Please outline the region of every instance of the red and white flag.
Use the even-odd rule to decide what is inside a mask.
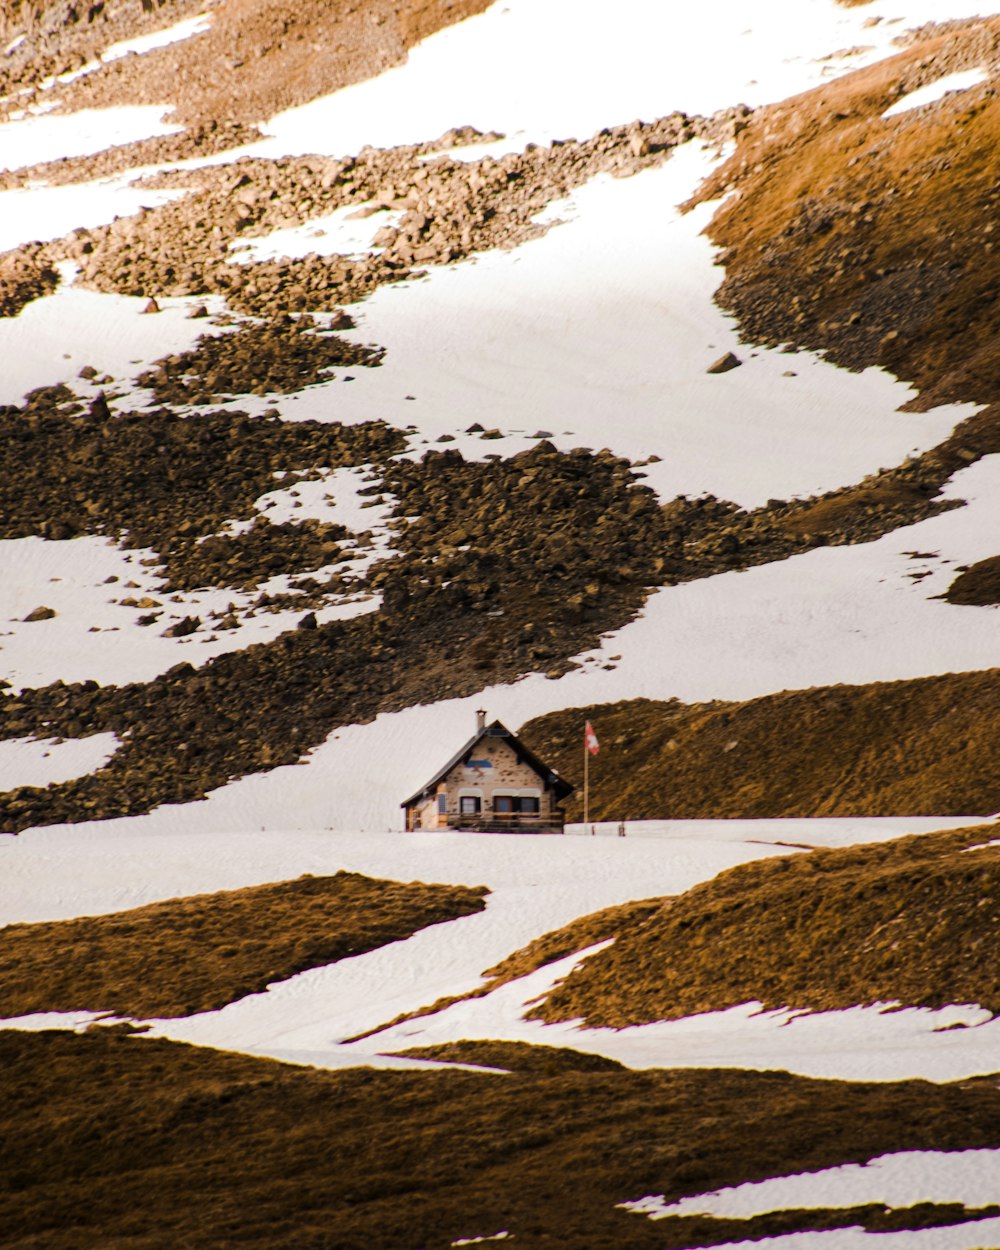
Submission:
[[[590,754],[595,755],[598,753],[600,744],[591,724],[588,719],[585,726],[585,748]]]

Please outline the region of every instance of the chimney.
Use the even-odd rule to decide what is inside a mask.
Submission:
[[[486,717],[487,713],[485,709],[479,709],[476,711],[477,725],[477,732],[482,732],[486,726]]]

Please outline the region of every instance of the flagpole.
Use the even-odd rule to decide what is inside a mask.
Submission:
[[[586,732],[585,730],[583,747],[584,761],[584,788],[583,811],[583,822],[585,826],[588,823],[589,817],[589,752]]]

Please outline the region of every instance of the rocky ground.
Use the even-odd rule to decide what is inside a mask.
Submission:
[[[996,294],[1000,280],[1000,252],[992,237],[1000,204],[996,159],[1000,112],[995,76],[1000,59],[1000,19],[930,27],[900,55],[799,97],[759,111],[739,133],[735,152],[699,195],[706,200],[734,190],[715,215],[710,234],[724,250],[727,275],[718,296],[754,341],[809,346],[851,370],[877,364],[919,386],[919,408],[958,399],[989,403],[1000,397],[1000,309]],[[921,108],[887,119],[881,116],[899,97],[943,75],[975,66],[991,71],[980,85],[952,96],[930,116]]]

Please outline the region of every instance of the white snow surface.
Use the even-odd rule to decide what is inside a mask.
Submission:
[[[203,13],[192,18],[182,20],[169,27],[149,34],[118,42],[109,46],[101,55],[102,62],[107,63],[132,54],[139,55],[186,40],[198,34],[206,32],[211,27],[211,18],[209,14]]]
[[[669,1203],[656,1194],[618,1205],[632,1213],[656,1220],[672,1216],[706,1215],[718,1218],[747,1219],[774,1211],[790,1209],[841,1209],[877,1202],[897,1211],[923,1202],[963,1204],[968,1210],[995,1204],[1000,1200],[1000,1151],[981,1149],[957,1151],[912,1151],[882,1155],[863,1164],[847,1164],[810,1173],[771,1178]],[[859,1227],[792,1234],[725,1244],[731,1250],[741,1247],[763,1247],[767,1250],[869,1250],[884,1246],[906,1250],[979,1250],[1000,1240],[1000,1218],[989,1218],[921,1230],[868,1233]]]
[[[305,612],[301,607],[253,611],[251,605],[261,591],[286,591],[288,578],[275,578],[252,590],[214,589],[165,594],[162,580],[143,563],[157,564],[154,554],[145,550],[126,550],[99,536],[82,536],[58,542],[34,537],[0,541],[0,582],[4,589],[0,619],[0,664],[6,679],[17,688],[42,686],[57,680],[123,684],[130,681],[148,681],[184,660],[198,667],[211,657],[271,639],[295,626]],[[378,608],[378,597],[348,595],[331,602],[315,613],[321,623],[362,614]],[[183,637],[163,637],[165,628],[190,615],[202,620],[200,630]],[[218,631],[212,627],[233,607],[239,615],[239,629]],[[50,607],[56,614],[53,618],[30,622],[23,619],[37,607]],[[158,614],[152,625],[138,625],[139,617]],[[364,555],[357,568],[377,557],[378,549]],[[154,601],[137,607],[121,601]]]
[[[416,422],[429,446],[444,433],[464,455],[513,454],[531,445],[540,430],[559,448],[604,447],[638,461],[657,454],[662,460],[645,468],[647,483],[665,499],[707,491],[750,507],[774,497],[813,494],[857,481],[875,467],[892,464],[938,443],[974,406],[949,404],[920,415],[896,411],[914,392],[878,368],[851,375],[811,353],[741,346],[735,321],[716,306],[712,297],[723,275],[704,230],[716,206],[707,204],[684,216],[676,206],[692,195],[719,158],[691,142],[662,166],[623,180],[601,175],[558,206],[565,223],[513,251],[492,251],[459,265],[432,267],[425,279],[382,287],[356,309],[356,338],[388,348],[381,368],[355,371],[355,382],[312,387],[282,409],[285,417],[361,421],[375,413],[399,426]],[[707,366],[730,350],[745,364],[724,375],[707,375]],[[503,444],[461,433],[474,422],[510,435]]]
[[[469,696],[381,715],[369,724],[340,727],[301,763],[235,781],[196,804],[167,806],[128,825],[143,830],[337,829],[384,830],[401,826],[399,804],[435,773],[452,746],[468,738],[479,705],[515,729],[531,718],[556,709],[630,698],[748,699],[779,691],[827,684],[893,680],[990,667],[1000,663],[996,609],[953,605],[938,599],[961,566],[994,554],[1000,523],[1000,456],[994,454],[956,475],[944,493],[968,503],[868,544],[814,550],[786,561],[658,590],[636,620],[605,637],[598,648],[579,657],[579,667],[554,681],[537,674]],[[106,672],[141,671],[124,644],[82,632],[107,589],[95,575],[74,636],[96,649],[87,664],[65,652],[40,652],[37,631],[55,630],[61,618],[17,626],[14,639],[0,638],[11,660],[39,664],[47,653],[50,677],[93,676],[99,648],[108,646]],[[169,652],[171,663],[254,638],[253,632],[236,643],[226,640]],[[161,671],[171,664],[152,650],[185,641],[150,638],[146,670]],[[34,544],[43,550],[102,541],[75,539],[64,545],[26,539],[0,545],[0,554],[17,544]],[[22,594],[23,615],[42,602],[43,583],[32,583],[32,593]],[[25,548],[24,566],[30,573],[43,567]],[[258,615],[259,628],[278,629],[283,622]],[[109,604],[100,609],[120,623],[123,609]],[[116,562],[128,558],[106,546]]]
[[[163,121],[164,107],[159,105],[139,105],[85,110],[74,113],[31,116],[0,125],[0,170],[13,169],[61,158],[90,155],[109,147],[176,133],[184,128]]]
[[[755,106],[798,93],[838,72],[846,72],[893,53],[892,39],[903,26],[990,13],[972,0],[884,0],[859,8],[843,8],[824,0],[805,0],[792,6],[775,0],[748,8],[737,0],[710,0],[698,5],[679,6],[640,0],[619,0],[612,21],[597,0],[501,0],[482,13],[436,33],[411,50],[406,63],[369,80],[274,117],[265,127],[272,139],[255,150],[270,153],[355,152],[366,143],[381,146],[426,141],[456,125],[456,101],[460,102],[460,123],[505,133],[512,147],[559,138],[582,138],[608,125],[658,117],[676,110],[706,114],[743,102]],[[886,19],[875,26],[865,25],[872,16]]]
[[[439,1041],[493,1037],[563,1045],[609,1055],[631,1066],[723,1066],[784,1069],[810,1075],[880,1080],[914,1077],[945,1081],[995,1069],[1000,1025],[974,1006],[883,1013],[874,1008],[800,1016],[748,1006],[674,1022],[621,1030],[581,1029],[574,1023],[548,1025],[522,1019],[528,1006],[590,952],[573,955],[478,999],[461,1003],[350,1045],[345,1039],[448,995],[468,992],[481,985],[483,971],[528,942],[584,914],[631,899],[678,893],[740,862],[786,853],[796,844],[843,845],[947,825],[949,821],[894,820],[677,822],[651,831],[660,836],[587,837],[307,832],[199,832],[195,805],[179,830],[158,829],[142,819],[48,828],[0,840],[0,922],[15,923],[124,910],[147,902],[344,869],[378,877],[486,885],[491,890],[484,912],[422,930],[405,941],[290,978],[216,1012],[154,1023],[155,1035],[324,1067],[367,1062],[371,1055]]]
[[[63,280],[52,295],[30,302],[16,318],[0,319],[0,403],[20,403],[32,388],[64,382],[84,398],[91,398],[100,388],[118,394],[134,390],[130,381],[158,358],[191,349],[200,335],[214,333],[214,328],[203,319],[189,320],[190,301],[163,297],[159,315],[143,315],[147,299],[96,292],[74,284],[76,268],[70,262],[59,265]],[[78,376],[81,368],[88,365],[114,380],[114,388],[108,383],[89,385]],[[11,192],[7,195],[24,196],[23,207],[30,207],[29,192]],[[213,312],[221,307],[221,300],[203,300]],[[149,393],[139,390],[139,403],[144,402]],[[2,224],[4,196],[0,194],[0,220]],[[134,405],[126,401],[117,405],[126,410]],[[69,192],[73,188],[56,188],[60,192]]]
[[[882,118],[890,118],[929,104],[936,103],[950,93],[960,93],[986,80],[989,75],[983,67],[962,71],[944,76],[922,87],[904,95],[882,114]]]
[[[860,1228],[798,1233],[717,1245],[712,1250],[990,1250],[1000,1244],[1000,1219],[989,1218],[962,1224],[918,1230],[869,1233]]]
[[[81,739],[9,739],[0,741],[0,792],[23,786],[43,786],[76,778],[90,773],[104,766],[118,748],[119,742],[114,733],[97,733]]]
[[[238,239],[231,246],[231,260],[240,263],[256,263],[279,259],[299,259],[311,254],[322,256],[338,255],[353,256],[379,250],[374,244],[374,235],[382,228],[398,225],[402,211],[378,210],[365,217],[357,215],[364,209],[375,206],[350,204],[342,207],[329,214],[311,219],[302,225],[280,229],[258,238]]]
[[[813,1172],[740,1185],[670,1203],[655,1195],[619,1205],[655,1220],[672,1216],[706,1215],[716,1218],[747,1219],[781,1209],[844,1208],[878,1202],[894,1208],[904,1208],[921,1202],[960,1203],[969,1208],[1000,1204],[1000,1151],[991,1149],[954,1151],[909,1151],[879,1156],[863,1164],[848,1164]]]

